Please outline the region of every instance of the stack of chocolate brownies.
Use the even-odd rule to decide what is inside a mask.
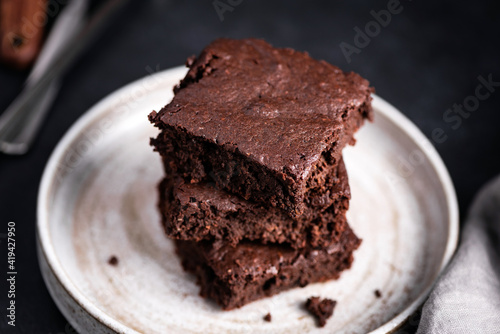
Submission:
[[[346,73],[329,63],[312,59],[308,54],[288,49],[276,49],[262,40],[252,39],[237,40],[218,39],[206,47],[199,56],[187,59],[188,73],[175,89],[173,101],[158,112],[153,111],[149,116],[151,122],[161,130],[157,138],[150,140],[155,150],[161,154],[166,174],[160,185],[159,205],[166,234],[174,240],[184,268],[197,276],[202,296],[212,298],[225,309],[239,307],[249,302],[294,287],[337,278],[353,261],[353,252],[361,243],[346,221],[350,195],[347,173],[342,157],[342,149],[348,144],[354,144],[353,135],[366,119],[372,119],[371,98],[372,89],[367,81],[354,73]]]

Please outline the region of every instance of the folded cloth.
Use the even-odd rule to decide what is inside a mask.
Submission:
[[[470,211],[462,232],[462,240],[452,261],[438,281],[423,307],[421,320],[416,334],[429,333],[451,333],[455,334],[466,333],[500,333],[500,177],[497,177],[483,188],[477,196]]]

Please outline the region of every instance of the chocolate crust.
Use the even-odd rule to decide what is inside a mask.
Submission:
[[[223,190],[219,190],[212,185],[206,183],[188,184],[178,178],[165,178],[159,186],[160,194],[159,208],[162,215],[162,223],[168,236],[175,239],[198,241],[209,240],[218,245],[222,243],[226,244],[235,245],[244,239],[254,240],[264,243],[286,243],[295,248],[304,248],[307,242],[314,247],[325,247],[338,241],[347,224],[345,215],[349,206],[350,192],[347,173],[342,160],[338,167],[326,174],[325,180],[320,181],[327,190],[321,191],[322,195],[307,200],[305,213],[299,218],[293,219],[281,210],[276,208],[268,208],[260,204],[246,201]]]
[[[246,199],[284,209],[291,217],[299,217],[305,210],[304,199],[310,197],[309,192],[317,190],[310,183],[319,164],[325,161],[334,167],[339,163],[342,148],[353,140],[353,134],[362,124],[364,120],[372,118],[371,101],[370,95],[373,90],[367,81],[354,73],[345,73],[338,68],[325,62],[312,59],[308,54],[288,49],[276,49],[262,40],[250,39],[241,40],[219,39],[207,46],[197,58],[188,63],[190,70],[175,90],[176,94],[172,102],[157,113],[153,111],[149,117],[151,122],[161,129],[159,136],[151,141],[156,150],[169,162],[165,166],[167,173],[180,175],[187,182],[214,181],[217,187],[239,195]]]
[[[197,278],[197,283],[200,287],[200,295],[213,300],[224,309],[228,310],[242,306],[252,301],[275,294],[294,287],[303,287],[310,283],[319,282],[338,278],[341,272],[351,266],[353,259],[353,251],[359,247],[360,241],[348,226],[339,242],[326,248],[316,249],[309,247],[300,250],[296,250],[283,245],[266,245],[249,242],[242,242],[235,247],[227,246],[216,248],[209,242],[176,241],[176,250],[181,259],[184,269],[195,274]]]

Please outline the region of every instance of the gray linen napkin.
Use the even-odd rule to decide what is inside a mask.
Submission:
[[[483,188],[477,196],[470,211],[461,235],[462,239],[458,249],[452,261],[438,281],[422,309],[422,314],[417,334],[428,333],[451,333],[455,334],[466,333],[500,333],[500,177],[497,177]]]

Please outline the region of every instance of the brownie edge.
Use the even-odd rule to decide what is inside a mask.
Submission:
[[[195,241],[207,240],[212,241],[217,245],[221,243],[235,245],[244,239],[254,240],[264,243],[286,243],[295,248],[304,248],[307,242],[314,247],[325,247],[338,241],[347,224],[346,219],[346,212],[349,206],[350,192],[347,173],[342,160],[337,168],[329,173],[328,182],[324,185],[328,190],[310,199],[306,206],[306,212],[299,218],[293,219],[281,210],[277,208],[268,208],[260,204],[246,201],[223,190],[219,190],[209,183],[188,184],[178,178],[165,178],[159,185],[160,196],[159,207],[162,217],[162,222],[166,233],[170,238]]]
[[[343,270],[350,268],[353,260],[353,251],[359,247],[360,241],[348,226],[338,243],[327,248],[319,249],[308,248],[297,250],[280,245],[265,245],[249,242],[243,242],[234,247],[228,246],[217,249],[212,248],[211,243],[176,240],[176,250],[181,259],[184,269],[195,274],[197,278],[197,283],[200,287],[200,295],[213,300],[225,310],[237,308],[255,300],[272,295],[294,287],[303,287],[310,283],[319,282],[338,278]]]

